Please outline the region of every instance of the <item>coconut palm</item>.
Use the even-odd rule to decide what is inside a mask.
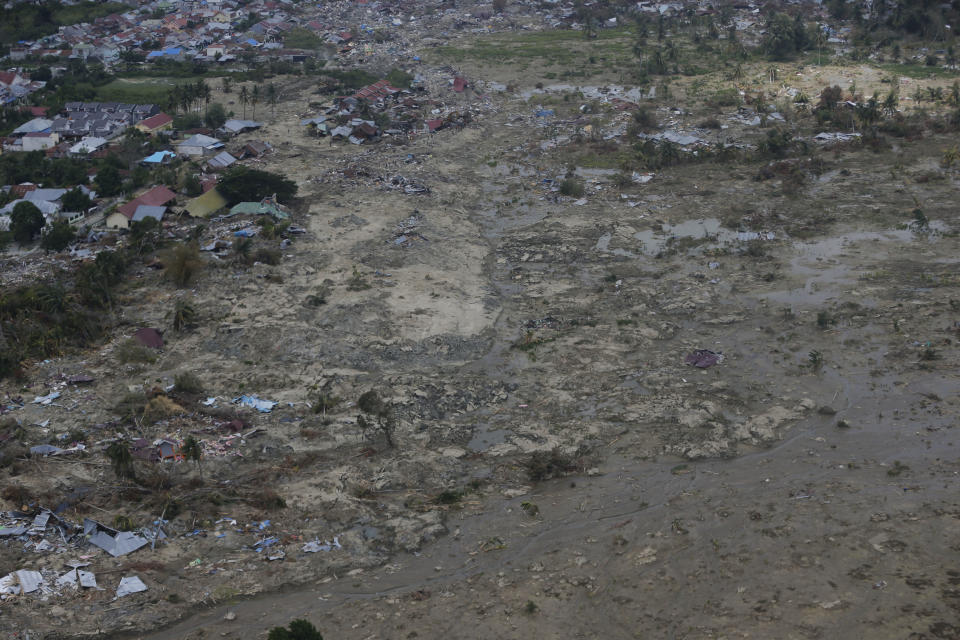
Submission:
[[[260,99],[260,92],[259,85],[255,84],[251,93],[250,97],[250,101],[252,105],[253,109],[252,116],[255,120],[255,112],[256,106]]]
[[[241,89],[239,93],[239,100],[243,108],[243,117],[245,120],[245,109],[250,97],[250,94],[245,84]]]
[[[199,441],[194,436],[190,435],[185,440],[181,448],[181,450],[186,460],[192,460],[196,462],[201,481],[203,480],[202,466],[201,461],[203,455],[203,451]]]

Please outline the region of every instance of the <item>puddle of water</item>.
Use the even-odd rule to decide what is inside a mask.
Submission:
[[[481,452],[493,446],[504,443],[507,437],[511,432],[505,429],[499,429],[487,430],[479,426],[473,437],[467,444],[467,448],[475,452]]]
[[[629,90],[619,85],[593,86],[578,86],[567,84],[552,84],[539,89],[535,88],[522,91],[520,95],[523,99],[528,100],[534,96],[550,93],[578,91],[582,93],[586,99],[606,99],[619,98],[632,101],[636,101],[655,97],[655,88],[651,87],[649,91],[645,92],[640,88],[636,87]]]
[[[746,242],[759,239],[772,240],[776,237],[773,232],[735,231],[723,227],[720,220],[715,218],[688,220],[675,225],[663,225],[661,230],[648,230],[635,233],[634,237],[640,241],[643,253],[654,255],[661,253],[672,239],[682,238],[709,239],[714,246],[720,246],[737,242]]]

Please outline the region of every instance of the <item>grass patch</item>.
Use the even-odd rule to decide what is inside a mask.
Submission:
[[[889,63],[878,65],[878,68],[893,75],[900,76],[904,76],[915,79],[948,78],[953,78],[960,77],[960,72],[942,67],[938,66],[933,67],[920,64],[905,64]]]
[[[443,46],[434,50],[440,57],[452,62],[477,61],[505,64],[520,61],[548,60],[555,65],[567,66],[580,61],[585,56],[592,58],[591,64],[602,63],[606,59],[621,56],[631,56],[632,36],[629,28],[599,30],[597,38],[587,39],[581,31],[555,30],[521,33],[496,34],[478,37],[466,46]]]
[[[188,82],[184,80],[163,77],[145,79],[141,81],[134,81],[123,79],[117,79],[107,84],[97,88],[97,100],[109,102],[119,102],[137,104],[164,103],[168,95],[175,85]]]

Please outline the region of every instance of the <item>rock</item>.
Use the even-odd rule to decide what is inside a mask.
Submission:
[[[835,409],[828,405],[822,405],[818,410],[819,415],[825,415],[827,416],[834,415],[838,412]]]
[[[225,614],[223,618],[224,620],[231,621],[235,620],[237,617],[236,613],[232,611],[230,611]]]

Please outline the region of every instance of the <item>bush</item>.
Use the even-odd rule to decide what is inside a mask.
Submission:
[[[129,339],[120,344],[115,351],[115,355],[121,364],[128,364],[132,363],[139,364],[147,364],[155,362],[157,358],[156,353],[151,349],[141,344],[133,339]]]
[[[47,232],[41,237],[41,247],[46,251],[60,252],[69,246],[76,239],[76,232],[68,221],[61,219],[57,219]]]
[[[184,372],[175,376],[174,385],[174,392],[195,395],[201,395],[204,391],[203,383],[197,376],[190,372]]]
[[[264,248],[262,247],[257,250],[254,255],[254,260],[263,264],[274,266],[280,264],[281,254],[279,250]]]
[[[581,466],[574,456],[564,454],[558,448],[548,452],[534,452],[524,465],[531,481],[537,482],[564,475],[578,470]]]
[[[287,628],[281,627],[275,627],[271,629],[266,640],[323,640],[322,636],[313,624],[305,620],[298,619],[292,621]]]
[[[286,507],[286,502],[276,491],[270,488],[264,488],[250,496],[250,503],[257,508],[266,511],[278,510]]]
[[[584,184],[576,178],[571,176],[564,179],[560,185],[559,191],[562,195],[579,198],[583,196],[585,192]]]
[[[204,266],[204,262],[200,256],[198,245],[194,241],[177,246],[168,252],[163,260],[166,270],[167,277],[171,279],[177,287],[185,287],[197,276]]]

